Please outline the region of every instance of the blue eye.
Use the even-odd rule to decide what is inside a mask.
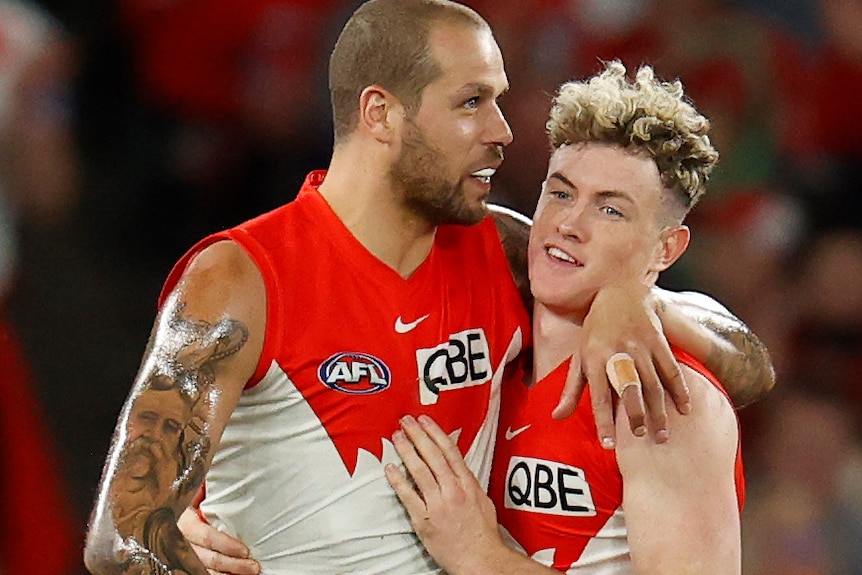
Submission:
[[[464,104],[464,106],[471,109],[475,109],[478,105],[480,100],[480,98],[478,95],[467,100]]]
[[[623,217],[622,213],[616,209],[610,206],[603,206],[601,209],[602,212],[608,215],[616,217]]]
[[[559,199],[565,200],[571,198],[571,196],[568,192],[564,191],[556,190],[552,190],[548,193],[553,197]]]

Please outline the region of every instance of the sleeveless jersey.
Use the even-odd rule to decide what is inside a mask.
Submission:
[[[508,382],[504,388],[496,455],[490,483],[489,493],[496,507],[501,530],[509,545],[522,551],[537,561],[565,573],[596,575],[620,575],[632,573],[623,508],[623,481],[614,452],[603,449],[598,441],[588,385],[585,390],[573,415],[563,420],[553,420],[549,415],[559,400],[570,362],[566,360],[537,385],[529,388],[520,382]],[[704,376],[724,393],[720,383],[702,364],[682,350],[673,349],[678,360]],[[740,511],[744,500],[744,482],[741,452],[737,449],[735,476]]]
[[[324,172],[311,173],[295,201],[198,244],[178,263],[165,288],[170,289],[193,254],[220,239],[231,239],[247,250],[261,271],[267,292],[267,325],[261,361],[231,417],[211,464],[200,509],[206,520],[246,543],[266,574],[415,574],[440,572],[414,535],[406,514],[383,473],[385,463],[400,463],[390,439],[402,415],[427,413],[454,436],[471,469],[487,484],[499,413],[500,385],[510,370],[506,368],[528,342],[530,322],[513,280],[492,218],[473,226],[439,226],[430,255],[409,279],[404,279],[366,250],[335,215],[316,188],[323,180]]]

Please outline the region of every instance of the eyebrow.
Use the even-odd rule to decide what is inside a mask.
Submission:
[[[612,189],[610,190],[605,190],[597,193],[598,196],[604,198],[617,198],[625,200],[634,204],[633,198],[627,193],[623,191]],[[548,176],[547,180],[556,179],[568,187],[574,189],[578,189],[576,185],[559,172],[553,172]]]
[[[490,85],[483,83],[467,83],[458,90],[459,93],[471,93],[476,92],[480,96],[484,98],[494,98],[494,90]],[[507,85],[497,98],[501,97],[509,91],[509,87]]]

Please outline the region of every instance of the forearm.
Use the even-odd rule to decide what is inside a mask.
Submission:
[[[192,496],[186,487],[191,487],[200,481],[185,485],[182,476],[175,477],[175,488],[143,502],[137,486],[129,489],[127,477],[138,474],[127,461],[122,461],[106,482],[90,526],[85,551],[85,558],[88,569],[95,575],[164,575],[178,573],[185,573],[193,575],[207,575],[207,570],[199,560],[177,526],[177,519],[182,510],[190,503]]]
[[[243,323],[226,317],[212,323],[188,312],[185,305],[172,298],[159,320],[140,372],[117,425],[113,446],[105,468],[87,541],[86,556],[88,568],[95,574],[166,575],[186,574],[207,575],[207,571],[177,527],[178,517],[197,493],[210,462],[212,451],[237,400],[248,368],[243,367],[239,375],[231,367],[231,360],[243,349],[248,338],[248,330]]]
[[[767,348],[753,332],[738,318],[707,296],[692,292],[674,292],[653,288],[653,295],[657,303],[656,309],[669,341],[692,354],[717,376],[733,400],[735,407],[740,408],[763,398],[775,385],[775,374]]]
[[[501,544],[500,546],[480,556],[471,558],[469,563],[451,570],[448,575],[559,575],[559,571],[541,564],[519,552]]]

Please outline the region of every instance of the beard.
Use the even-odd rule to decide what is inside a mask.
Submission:
[[[409,209],[434,226],[443,224],[472,225],[479,223],[488,212],[484,202],[474,206],[469,205],[466,200],[462,182],[448,180],[445,176],[447,161],[444,153],[428,141],[423,132],[414,122],[407,120],[407,129],[403,138],[401,153],[390,170],[389,174],[396,187],[403,191],[403,200]]]

